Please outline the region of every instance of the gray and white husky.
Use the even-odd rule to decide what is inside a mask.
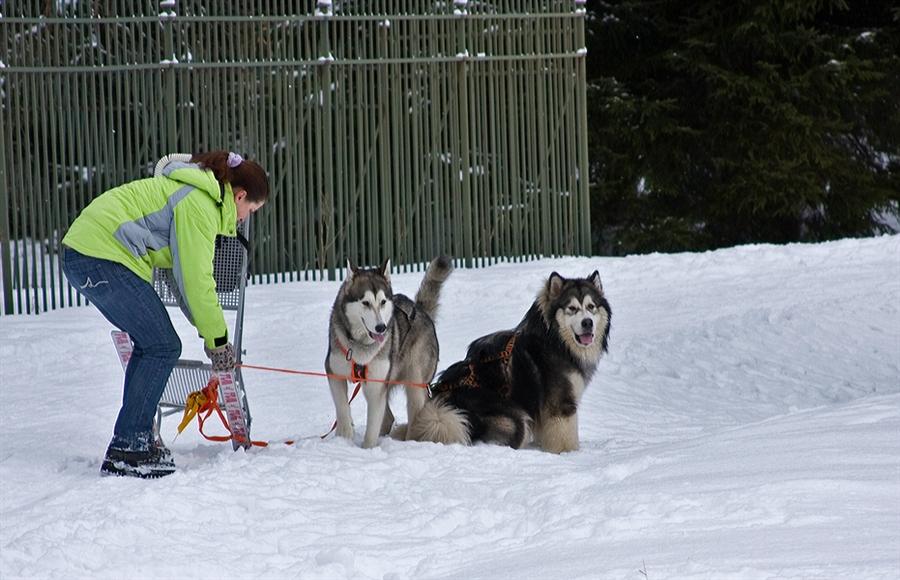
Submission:
[[[608,345],[611,311],[603,291],[598,271],[585,278],[567,279],[553,272],[542,287],[533,304],[516,328],[481,337],[470,344],[465,359],[448,367],[432,387],[433,397],[409,424],[407,438],[422,441],[469,444],[480,441],[521,448],[533,440],[543,450],[557,454],[579,449],[577,410],[583,393]]]
[[[329,347],[324,366],[328,374],[361,379],[362,390],[367,402],[367,420],[363,444],[365,448],[376,447],[379,437],[389,433],[395,419],[389,405],[389,394],[396,385],[373,381],[385,380],[406,383],[429,384],[434,377],[439,356],[439,347],[434,324],[442,285],[452,271],[452,263],[447,256],[439,256],[430,263],[414,300],[392,291],[389,258],[376,268],[362,269],[349,262],[349,272],[338,293],[332,310],[329,331]],[[329,377],[329,383],[337,414],[336,429],[338,436],[353,439],[354,433],[348,397],[348,383],[346,379]],[[408,420],[412,422],[426,401],[427,389],[420,386],[406,386]]]

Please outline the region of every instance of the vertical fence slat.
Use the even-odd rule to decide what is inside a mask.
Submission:
[[[12,264],[14,259],[13,252],[14,246],[11,242],[10,222],[9,218],[12,207],[10,200],[12,190],[8,184],[10,180],[7,174],[7,160],[5,155],[0,155],[0,282],[2,282],[3,313],[7,315],[15,313],[12,288],[13,280]],[[7,107],[1,107],[0,112],[0,143],[7,143],[6,127],[10,122],[6,113]]]

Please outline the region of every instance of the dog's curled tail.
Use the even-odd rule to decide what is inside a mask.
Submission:
[[[425,312],[430,318],[435,319],[437,313],[441,288],[443,283],[449,276],[453,269],[452,262],[448,256],[444,255],[439,255],[429,264],[422,282],[418,290],[415,298],[416,308]]]
[[[406,434],[406,440],[412,440],[448,444],[456,444],[471,445],[470,424],[464,411],[453,406],[444,401],[438,399],[429,401],[417,414],[414,421],[409,424]]]

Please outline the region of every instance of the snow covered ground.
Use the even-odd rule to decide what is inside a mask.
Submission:
[[[273,442],[268,448],[233,452],[230,445],[202,440],[194,423],[173,443],[178,417],[169,417],[162,427],[180,472],[157,481],[99,477],[98,471],[119,404],[122,375],[105,321],[94,308],[71,308],[39,315],[0,317],[0,577],[399,578],[886,578],[900,578],[900,235],[811,245],[747,246],[707,253],[606,258],[562,258],[455,271],[446,286],[437,328],[442,348],[440,370],[462,356],[470,339],[517,324],[550,271],[577,277],[599,268],[613,311],[610,351],[585,394],[580,415],[581,451],[560,456],[481,445],[470,448],[385,440],[375,450],[360,449],[364,417],[362,396],[353,405],[358,441],[323,439],[335,416],[325,379],[253,370],[245,371],[255,439]],[[245,342],[247,364],[311,371],[323,370],[328,317],[338,282],[299,282],[249,287]],[[200,344],[176,310],[171,313],[184,330],[186,357],[201,358]],[[395,290],[413,294],[422,273],[394,274]],[[403,419],[402,393],[393,406]]]

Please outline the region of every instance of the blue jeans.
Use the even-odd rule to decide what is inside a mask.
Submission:
[[[166,308],[151,285],[123,265],[107,260],[86,256],[65,246],[62,255],[62,268],[69,282],[102,313],[107,320],[121,330],[128,332],[133,342],[133,352],[125,373],[123,398],[110,447],[126,451],[147,451],[153,440],[153,429],[157,407],[170,375],[181,353],[181,341],[173,326]]]

